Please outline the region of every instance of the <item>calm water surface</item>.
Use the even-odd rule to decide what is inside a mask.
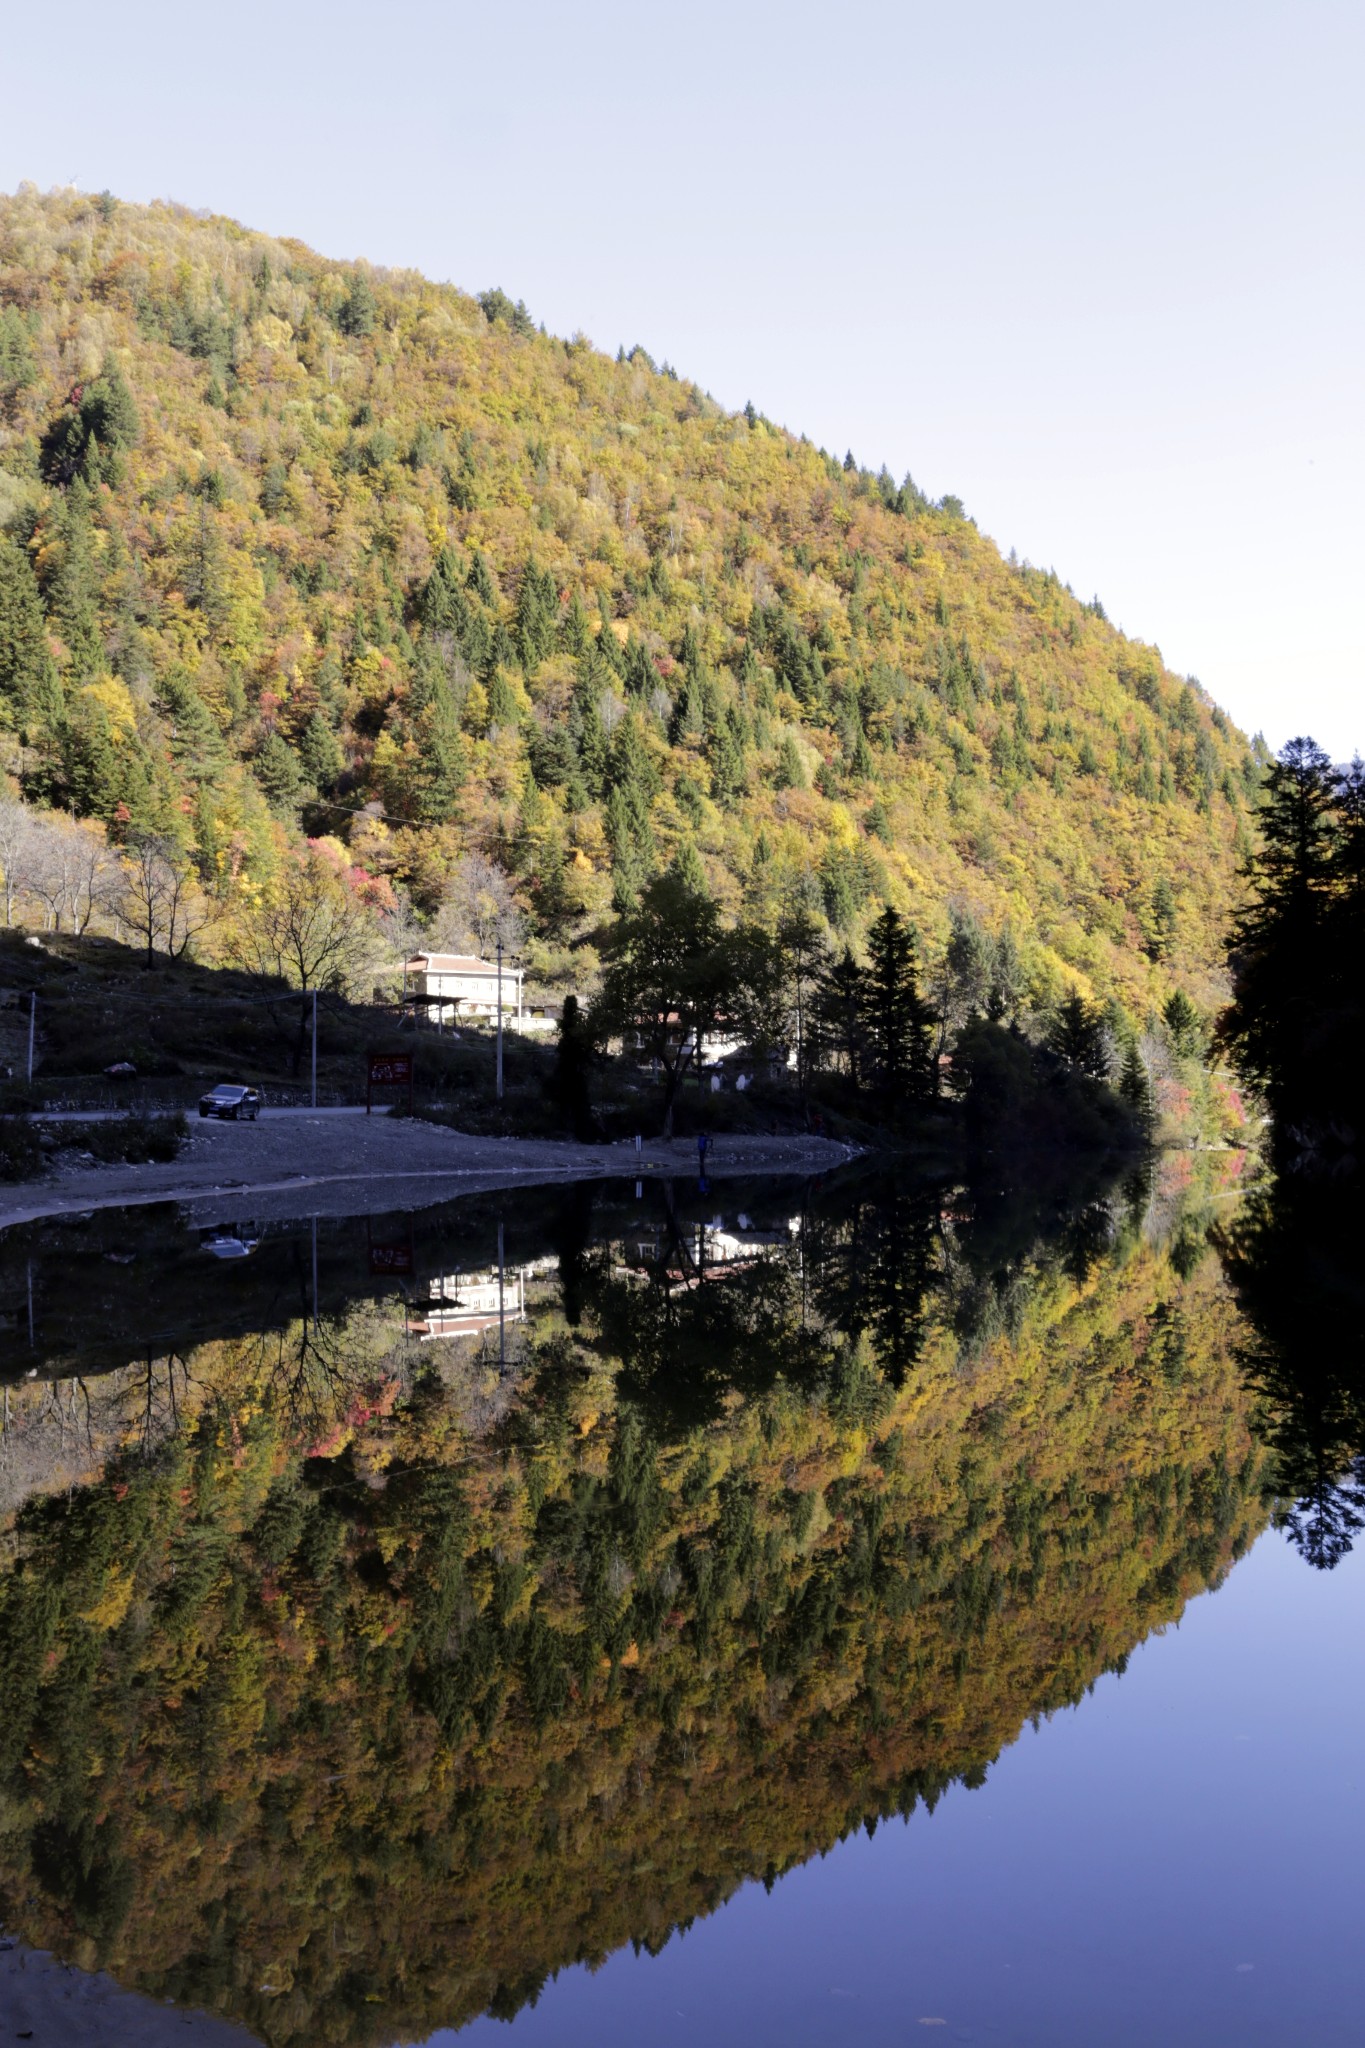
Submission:
[[[1190,1604],[1180,1625],[1143,1645],[1122,1677],[1105,1676],[1082,1706],[1025,1733],[976,1792],[953,1788],[933,1815],[850,1839],[780,1880],[770,1896],[754,1884],[655,1958],[617,1954],[595,1975],[579,1968],[560,1978],[513,2030],[526,2043],[670,2042],[855,2044],[947,2039],[1046,2048],[1046,2044],[1357,2044],[1365,2005],[1365,1882],[1361,1874],[1365,1781],[1360,1733],[1365,1684],[1365,1562],[1353,1556],[1333,1583],[1311,1578],[1280,1535],[1267,1533],[1217,1593]],[[483,2019],[458,2037],[473,2044],[507,2039],[500,2023]]]
[[[10,1931],[137,1990],[222,2012],[270,2043],[490,2042],[832,2044],[947,2038],[1018,2043],[1354,2043],[1365,2002],[1361,1701],[1365,1691],[1360,1302],[1349,1213],[1276,1194],[1240,1204],[1178,1163],[1153,1180],[1016,1190],[879,1183],[533,1191],[397,1216],[284,1221],[148,1210],[35,1227],[0,1238],[0,1340],[8,1368],[0,1474],[0,1918]]]

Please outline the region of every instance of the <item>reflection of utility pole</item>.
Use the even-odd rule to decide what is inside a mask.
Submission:
[[[34,1060],[36,1008],[36,990],[30,993],[30,1010],[27,1051],[27,1082],[32,1085]]]
[[[504,1089],[503,1076],[502,976],[503,944],[500,933],[497,940],[497,1016],[496,1039],[496,1098],[500,1103],[503,1099]]]
[[[500,1357],[500,1370],[505,1370],[505,1283],[504,1260],[504,1223],[499,1217],[498,1230],[498,1285],[499,1307]]]
[[[312,1219],[312,1295],[313,1327],[315,1336],[319,1326],[318,1247],[318,1222],[315,1215]]]
[[[317,991],[315,987],[312,993],[312,1039],[311,1062],[311,1105],[315,1110],[317,1106],[318,1015],[318,1002]]]
[[[35,1335],[33,1297],[33,1285],[32,1262],[31,1257],[27,1262],[27,1296],[29,1339],[30,1349],[35,1348]]]

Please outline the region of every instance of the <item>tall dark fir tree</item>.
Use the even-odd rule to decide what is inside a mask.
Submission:
[[[868,963],[864,978],[861,1004],[865,1039],[872,1078],[893,1118],[906,1103],[922,1103],[933,1096],[932,1015],[920,992],[915,943],[910,928],[898,912],[887,905],[868,932]]]
[[[1342,775],[1315,741],[1300,737],[1288,743],[1266,774],[1259,847],[1246,867],[1250,898],[1233,929],[1229,947],[1235,998],[1221,1021],[1220,1039],[1244,1072],[1264,1089],[1280,1145],[1316,1150],[1326,1138],[1351,1140],[1361,1129],[1360,1045],[1365,1016],[1362,1004],[1361,920],[1362,880],[1360,775],[1354,769]]]

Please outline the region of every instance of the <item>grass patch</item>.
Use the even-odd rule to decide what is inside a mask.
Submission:
[[[129,1164],[168,1163],[177,1157],[188,1136],[188,1126],[184,1114],[179,1112],[169,1115],[145,1115],[135,1111],[114,1119],[79,1126],[80,1135],[74,1142],[102,1164]]]
[[[37,1131],[23,1116],[0,1114],[0,1182],[16,1182],[33,1178],[39,1171],[44,1161]]]

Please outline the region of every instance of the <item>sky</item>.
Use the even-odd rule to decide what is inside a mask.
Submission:
[[[0,53],[0,187],[68,185],[207,208],[340,257],[415,268],[475,291],[498,283],[554,332],[647,348],[736,410],[746,402],[819,444],[961,498],[984,532],[1070,583],[1275,746],[1306,729],[1340,758],[1365,745],[1365,615],[1357,595],[1364,541],[1365,393],[1362,388],[1365,8],[1339,0],[1150,0],[1143,8],[1052,0],[752,5],[749,0],[667,9],[582,0],[577,5],[245,0],[229,10],[131,0],[116,8],[75,0],[60,12],[7,7]]]

